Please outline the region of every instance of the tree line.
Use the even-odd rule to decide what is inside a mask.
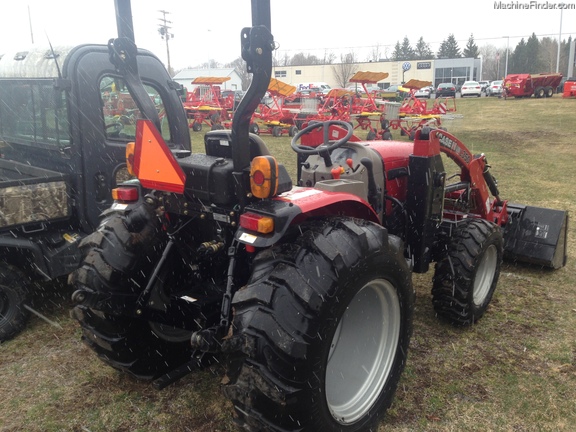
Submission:
[[[390,56],[378,45],[374,46],[365,61],[382,61],[382,56],[387,60],[397,61],[424,60],[448,58],[477,58],[482,57],[482,76],[477,79],[490,80],[502,79],[506,71],[506,46],[498,47],[488,44],[479,48],[471,34],[465,47],[461,50],[454,35],[450,34],[441,44],[437,52],[433,53],[429,45],[421,36],[413,48],[407,36],[401,41],[397,42]],[[522,38],[515,47],[508,47],[508,73],[542,73],[555,71],[558,51],[558,40],[548,37],[539,39],[534,33],[527,39]],[[327,52],[322,56],[300,52],[290,56],[286,53],[279,57],[273,57],[274,67],[291,66],[322,65],[333,65],[334,71],[338,81],[342,81],[344,86],[355,71],[355,64],[361,61],[353,51],[339,56],[331,52]],[[232,62],[222,65],[214,60],[210,60],[210,66],[206,63],[195,67],[200,68],[213,68],[226,67],[235,68],[243,80],[243,88],[247,88],[250,81],[250,75],[246,72],[245,61],[239,57]],[[572,37],[561,42],[560,51],[559,69],[564,75],[568,69],[569,51]]]

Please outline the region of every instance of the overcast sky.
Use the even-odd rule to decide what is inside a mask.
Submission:
[[[478,46],[489,44],[505,50],[508,40],[511,51],[523,36],[526,40],[532,33],[557,39],[562,29],[562,40],[576,36],[576,0],[569,0],[565,3],[540,1],[532,2],[478,0],[472,3],[453,0],[438,0],[434,2],[407,0],[397,2],[377,0],[366,2],[347,2],[316,0],[271,0],[272,18],[272,32],[279,47],[277,57],[303,52],[323,57],[325,53],[334,52],[338,57],[343,53],[355,51],[359,60],[366,60],[375,46],[379,46],[381,54],[391,54],[396,43],[407,36],[414,47],[421,35],[436,53],[441,42],[453,32],[462,50],[472,33]],[[170,40],[171,65],[175,70],[204,63],[211,58],[222,64],[229,62],[240,56],[240,30],[251,25],[250,0],[201,1],[197,0],[133,0],[132,5],[136,42],[139,47],[149,49],[166,62],[166,46],[158,32],[162,10],[167,11],[174,39]],[[0,54],[30,48],[33,37],[34,45],[47,46],[48,38],[54,46],[84,43],[104,43],[117,35],[113,0],[0,0]],[[495,9],[495,3],[510,6],[520,3],[531,5],[531,9]],[[535,8],[563,4],[571,7],[562,11],[562,27],[560,10]],[[338,6],[347,3],[351,6]]]

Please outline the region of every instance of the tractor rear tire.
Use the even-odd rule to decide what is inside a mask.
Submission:
[[[153,267],[162,254],[165,239],[161,229],[161,223],[155,215],[153,207],[144,203],[124,213],[112,213],[103,219],[98,229],[79,244],[84,256],[80,267],[70,275],[69,282],[79,289],[87,288],[92,291],[105,294],[124,293],[138,293],[145,287]],[[71,316],[78,321],[82,329],[82,340],[109,366],[127,373],[139,379],[153,379],[181,365],[190,359],[192,349],[189,340],[191,332],[128,316],[123,316],[121,311],[115,312],[95,310],[82,305],[74,307]]]
[[[473,324],[483,316],[491,300],[498,281],[503,254],[503,239],[500,227],[483,219],[470,219],[453,228],[451,241],[443,258],[436,265],[433,281],[432,296],[433,305],[437,314],[455,325],[465,326]]]
[[[23,329],[29,318],[29,312],[25,307],[30,291],[30,283],[28,277],[21,271],[15,267],[7,264],[2,264],[0,267],[0,342],[3,342],[14,337]]]
[[[371,431],[390,405],[405,364],[411,333],[414,294],[409,269],[403,256],[401,241],[376,224],[345,218],[332,218],[302,225],[292,244],[281,244],[260,253],[255,262],[254,271],[247,285],[235,294],[232,307],[234,311],[233,336],[225,342],[236,348],[228,364],[227,380],[222,390],[235,406],[237,423],[247,430],[260,431]]]

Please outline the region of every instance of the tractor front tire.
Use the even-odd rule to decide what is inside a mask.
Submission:
[[[235,294],[232,307],[234,311],[233,336],[225,342],[237,350],[232,352],[223,392],[235,406],[237,423],[247,430],[286,431],[371,431],[390,405],[405,364],[412,326],[413,294],[410,272],[402,252],[401,241],[379,226],[368,222],[344,218],[334,218],[301,225],[302,234],[295,236],[294,243],[281,244],[260,253],[255,262],[254,271],[247,285]]]
[[[481,219],[470,219],[461,223],[452,230],[451,240],[443,257],[436,265],[433,281],[432,296],[433,305],[437,314],[453,324],[463,326],[473,324],[483,316],[491,300],[498,281],[503,254],[503,239],[500,227],[488,221]]]
[[[161,229],[161,223],[155,214],[152,206],[142,202],[138,207],[123,213],[115,212],[105,217],[96,231],[79,243],[84,256],[80,267],[69,276],[69,283],[74,285],[76,289],[84,289],[108,295],[138,293],[145,287],[153,267],[161,256],[165,239]],[[82,329],[82,340],[109,366],[127,373],[139,379],[153,379],[179,366],[189,360],[191,355],[190,332],[128,316],[123,315],[121,311],[100,311],[79,304],[72,311],[72,317],[78,321]]]
[[[29,312],[25,307],[30,291],[30,287],[29,280],[25,274],[17,268],[7,264],[2,264],[0,267],[0,342],[10,339],[17,335],[24,327],[29,317]]]

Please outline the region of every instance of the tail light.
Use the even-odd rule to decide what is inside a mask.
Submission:
[[[240,226],[248,230],[257,232],[262,234],[266,234],[270,233],[274,231],[274,221],[272,217],[266,216],[261,215],[253,213],[245,213],[240,216]]]
[[[133,202],[137,201],[139,197],[139,192],[137,187],[131,187],[121,186],[116,188],[112,189],[112,197],[114,200],[126,202]]]

